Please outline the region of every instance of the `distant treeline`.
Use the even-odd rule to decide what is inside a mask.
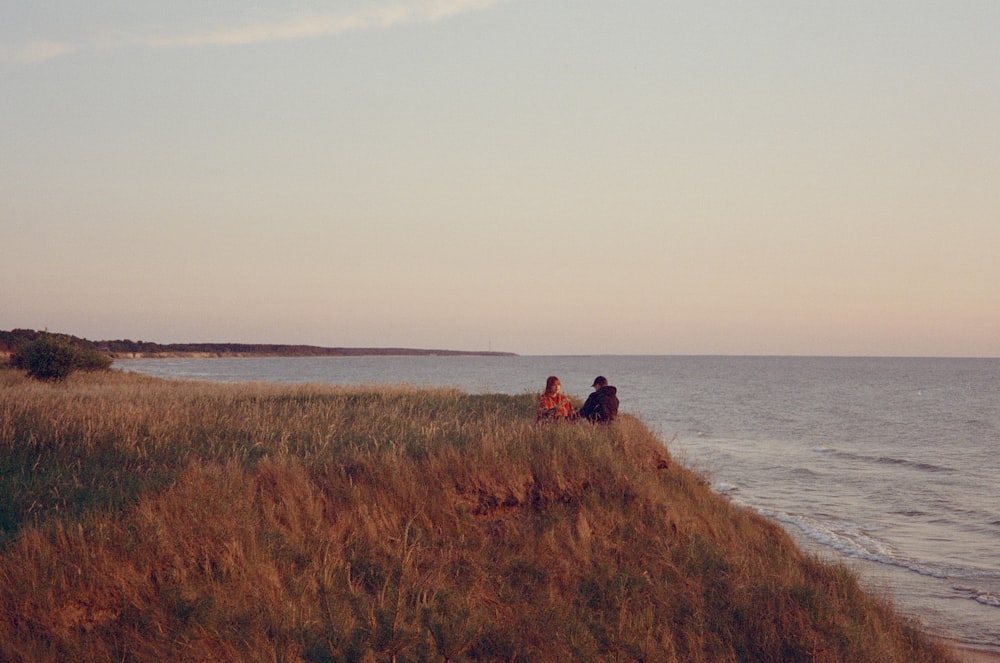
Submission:
[[[16,329],[9,331],[0,331],[0,353],[14,353],[23,345],[48,337],[52,337],[65,341],[74,346],[85,349],[100,349],[94,342],[68,334],[56,333],[26,329]]]
[[[58,334],[61,338],[68,339],[73,345],[98,350],[117,357],[128,356],[210,355],[225,356],[273,356],[296,357],[331,356],[453,356],[468,355],[513,356],[513,353],[485,351],[463,351],[432,349],[392,348],[360,348],[326,347],[305,345],[223,343],[198,343],[164,344],[145,341],[121,340],[108,340],[92,341],[65,334]],[[0,332],[0,352],[13,352],[24,343],[36,340],[50,333],[21,329]]]

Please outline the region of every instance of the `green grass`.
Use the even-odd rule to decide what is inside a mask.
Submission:
[[[662,443],[637,419],[626,415],[609,428],[580,423],[534,424],[534,396],[472,395],[450,390],[318,386],[228,385],[164,381],[113,372],[73,375],[63,384],[40,384],[0,370],[0,661],[947,661],[947,655],[881,599],[862,592],[853,573],[802,554],[778,526],[713,494],[700,477],[673,461]]]

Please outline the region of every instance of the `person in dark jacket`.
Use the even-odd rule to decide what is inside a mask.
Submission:
[[[608,385],[607,380],[604,376],[597,376],[592,385],[596,391],[589,396],[585,403],[577,413],[577,417],[586,419],[594,423],[610,423],[617,417],[619,401],[616,395],[616,387]]]

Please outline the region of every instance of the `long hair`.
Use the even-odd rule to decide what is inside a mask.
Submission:
[[[558,377],[554,376],[548,376],[546,383],[545,393],[553,393],[555,385],[560,383]]]

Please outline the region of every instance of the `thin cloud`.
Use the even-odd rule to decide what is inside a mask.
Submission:
[[[256,22],[233,26],[224,26],[201,31],[168,35],[144,35],[135,37],[133,41],[154,47],[191,46],[213,45],[218,46],[243,45],[331,36],[347,32],[386,27],[407,22],[414,13],[413,9],[395,8],[369,10],[352,14],[316,14],[270,22]]]
[[[503,0],[433,0],[428,2],[390,5],[347,13],[321,13],[268,22],[257,22],[236,26],[227,26],[203,31],[165,36],[147,36],[138,41],[154,47],[215,45],[222,46],[251,44],[333,36],[347,32],[387,28],[404,24],[440,21],[462,14],[483,10],[498,4]]]
[[[219,26],[171,34],[122,34],[111,44],[107,38],[93,41],[86,45],[92,48],[124,47],[137,45],[155,48],[198,46],[234,46],[335,36],[343,33],[367,30],[384,29],[405,24],[437,22],[465,14],[488,9],[506,0],[424,0],[419,2],[402,2],[342,13],[316,13],[281,19]],[[41,63],[79,49],[81,45],[48,41],[36,41],[17,49],[0,52],[0,60],[17,63]]]
[[[37,40],[29,43],[18,49],[0,49],[0,62],[4,62],[16,64],[39,64],[66,54],[76,49],[75,45],[64,42],[60,42],[45,40]]]

